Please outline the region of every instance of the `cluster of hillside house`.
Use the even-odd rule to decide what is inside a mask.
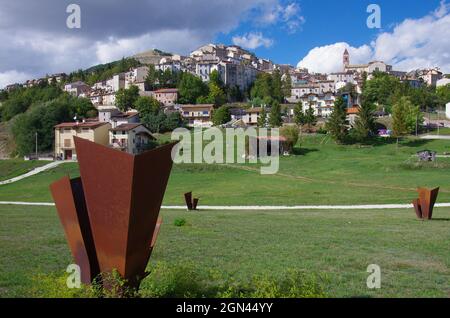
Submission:
[[[292,84],[291,95],[286,99],[287,117],[292,117],[295,104],[302,102],[304,112],[311,108],[316,116],[326,118],[332,113],[337,95],[345,97],[348,107],[348,115],[353,118],[357,115],[362,83],[365,75],[369,80],[374,72],[386,72],[415,87],[426,84],[437,86],[448,84],[449,80],[437,69],[416,70],[408,73],[393,70],[391,66],[381,61],[373,61],[366,64],[350,65],[350,55],[348,51],[343,52],[342,72],[327,74],[309,73],[308,69],[294,67],[290,65],[275,64],[235,45],[231,46],[208,44],[197,49],[188,56],[165,54],[158,56],[135,55],[135,58],[144,65],[130,69],[128,72],[117,74],[106,80],[90,85],[80,81],[65,84],[64,90],[74,96],[88,98],[98,110],[99,114],[98,118],[71,123],[62,123],[55,127],[55,156],[61,159],[70,159],[76,157],[72,136],[80,136],[102,144],[134,154],[142,152],[153,137],[148,129],[140,123],[139,115],[136,111],[121,113],[115,105],[116,93],[122,88],[127,89],[133,85],[138,87],[140,96],[150,96],[158,100],[166,113],[179,112],[189,127],[211,127],[214,105],[209,104],[195,105],[183,105],[178,103],[178,90],[174,88],[164,88],[152,91],[148,90],[145,82],[149,69],[145,64],[153,64],[156,70],[177,72],[181,71],[193,73],[207,83],[210,79],[210,73],[217,71],[225,85],[245,91],[252,85],[259,73],[279,70],[284,80],[289,75]],[[233,107],[231,110],[232,120],[228,125],[243,126],[256,125],[262,112],[262,107]],[[6,91],[21,86],[31,87],[43,81],[60,83],[65,80],[66,74],[54,74],[41,79],[28,81],[22,85],[16,84],[8,86]],[[351,83],[357,94],[346,93],[345,88]]]

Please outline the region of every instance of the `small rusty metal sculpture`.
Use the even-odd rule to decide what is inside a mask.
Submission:
[[[189,193],[185,193],[184,196],[187,208],[189,211],[196,210],[197,210],[197,206],[199,201],[199,198],[192,198],[192,192],[187,192]]]
[[[419,198],[414,200],[413,199],[413,204],[416,214],[419,219],[425,219],[432,220],[433,209],[439,192],[439,187],[434,189],[418,188],[417,190],[419,194]]]
[[[129,286],[138,288],[142,279],[147,275],[145,270],[159,231],[161,220],[158,216],[172,166],[171,153],[175,143],[163,146],[136,156],[105,147],[78,137],[74,137],[81,178],[70,180],[66,177],[52,184],[50,188],[74,258],[81,269],[84,283],[90,283],[100,273],[109,273],[115,270],[128,282]]]

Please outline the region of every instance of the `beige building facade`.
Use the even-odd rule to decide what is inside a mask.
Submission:
[[[106,146],[109,144],[109,130],[112,126],[108,123],[96,122],[87,122],[79,123],[73,122],[75,123],[62,123],[55,126],[55,136],[54,157],[63,160],[76,160],[76,151],[73,137],[79,137]]]

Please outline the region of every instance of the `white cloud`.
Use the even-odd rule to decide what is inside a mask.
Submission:
[[[448,36],[450,28],[450,15],[448,11],[448,6],[443,1],[440,7],[435,12],[420,19],[407,19],[395,27],[393,31],[380,34],[373,43],[374,59],[383,60],[393,65],[400,70],[408,70],[421,67],[430,67],[439,66],[445,70],[450,71],[450,36]]]
[[[232,39],[233,43],[244,48],[251,49],[255,49],[259,47],[263,46],[267,48],[273,45],[273,40],[268,38],[266,38],[261,34],[263,33],[248,33],[241,36],[234,36]]]
[[[259,26],[270,25],[281,25],[282,27],[287,29],[290,33],[294,33],[301,29],[301,27],[305,22],[305,18],[301,14],[301,8],[299,4],[295,2],[290,3],[284,6],[277,1],[268,2],[263,8],[262,6],[262,11],[260,15],[257,19]]]
[[[20,83],[25,81],[30,78],[30,74],[14,71],[16,70],[8,70],[10,71],[0,72],[0,88],[15,83]]]
[[[351,46],[347,43],[343,42],[333,44],[314,48],[298,63],[298,67],[308,68],[311,71],[321,73],[327,73],[339,71],[342,71],[343,65],[343,54],[346,48],[348,50],[351,57],[351,62],[355,64],[364,63],[370,59],[372,55],[372,50],[367,44],[357,48]]]
[[[342,70],[342,55],[346,47],[349,51],[352,64],[366,63],[372,60],[380,60],[393,65],[395,70],[409,71],[413,69],[431,67],[439,67],[445,72],[450,72],[450,38],[448,34],[450,27],[450,16],[449,12],[450,6],[445,1],[441,1],[440,7],[423,18],[417,19],[407,19],[394,27],[392,31],[379,34],[372,43],[356,48],[346,43],[338,43],[314,48],[299,62],[297,66],[306,67],[315,72],[333,72]]]

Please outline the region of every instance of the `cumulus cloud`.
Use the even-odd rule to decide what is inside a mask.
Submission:
[[[329,73],[343,70],[343,54],[346,48],[351,56],[351,62],[355,64],[365,63],[372,57],[372,50],[367,44],[357,48],[351,46],[347,43],[343,42],[333,44],[314,48],[298,63],[298,67],[307,68],[312,71],[320,73]]]
[[[294,33],[301,29],[301,27],[305,22],[305,18],[301,14],[301,8],[299,4],[295,2],[293,2],[283,5],[277,2],[271,2],[267,3],[259,8],[261,12],[260,13],[260,17],[257,19],[260,26],[269,25],[279,25],[284,28],[288,30],[289,33]]]
[[[251,49],[255,49],[259,47],[263,46],[267,48],[271,46],[272,46],[274,41],[272,39],[266,38],[261,34],[263,33],[248,33],[241,36],[234,36],[232,39],[233,43],[244,48]]]
[[[170,4],[162,0],[129,0],[125,6],[123,0],[76,0],[81,9],[81,29],[67,29],[66,22],[68,15],[66,8],[73,0],[0,0],[0,41],[3,45],[0,51],[0,73],[9,74],[14,70],[18,74],[29,74],[31,78],[37,78],[48,73],[67,72],[101,63],[109,62],[124,56],[129,56],[153,48],[158,48],[166,51],[186,54],[204,43],[213,42],[218,33],[228,33],[236,28],[243,20],[260,18],[249,13],[257,11],[259,7],[271,8],[277,6],[280,0],[198,0],[194,1],[182,0],[171,0]],[[267,40],[263,39],[263,45],[268,45]],[[17,83],[19,78],[11,80]]]
[[[298,67],[306,67],[315,72],[334,72],[342,70],[342,55],[345,49],[349,50],[352,65],[353,64],[366,63],[372,60],[381,60],[393,66],[397,70],[408,71],[413,69],[431,67],[439,67],[445,72],[450,72],[450,37],[446,35],[450,29],[450,5],[442,0],[439,8],[422,18],[418,19],[407,19],[395,26],[392,31],[380,33],[372,43],[357,47],[353,47],[346,43],[338,43],[314,48],[298,63]]]
[[[432,67],[439,66],[445,70],[450,71],[450,38],[448,35],[450,28],[450,20],[449,7],[445,2],[441,2],[441,5],[435,12],[420,19],[407,19],[395,27],[392,32],[386,32],[379,35],[373,44],[374,56],[375,59],[384,60],[401,70],[408,70],[420,67]]]

